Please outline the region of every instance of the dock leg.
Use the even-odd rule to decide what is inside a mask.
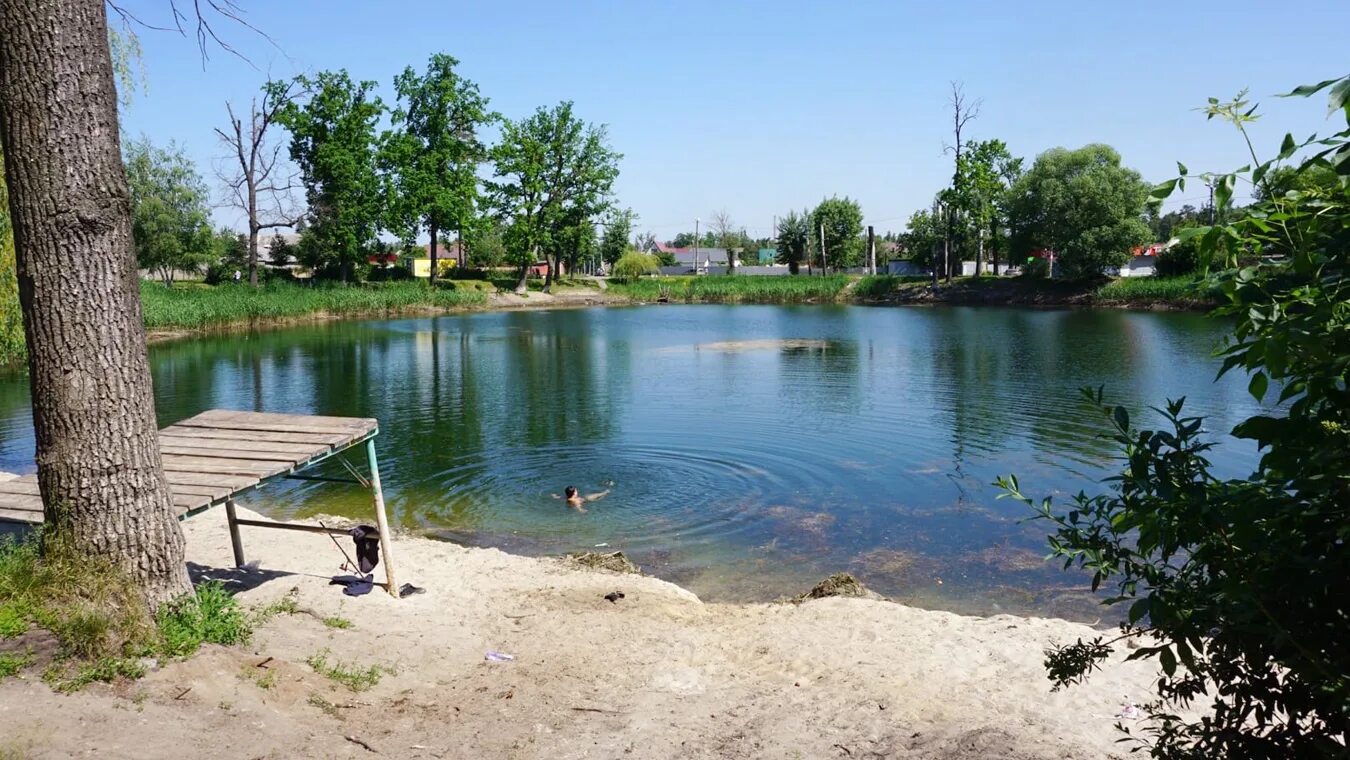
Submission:
[[[232,498],[228,498],[225,504],[225,508],[236,568],[245,566],[245,558],[238,526],[235,502]]]
[[[399,596],[399,590],[396,584],[394,566],[391,550],[390,532],[382,490],[374,439],[372,436],[366,443],[371,485],[379,535],[380,546],[386,571],[387,591],[397,599]]]

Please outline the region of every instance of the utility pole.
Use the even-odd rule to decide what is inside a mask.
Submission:
[[[696,276],[698,274],[699,262],[699,224],[700,220],[696,217],[695,222],[694,257],[693,262],[693,271]]]
[[[822,277],[827,276],[827,260],[825,242],[824,226],[822,221],[820,228],[820,240],[822,269]]]
[[[868,270],[870,275],[877,275],[875,249],[874,227],[870,224],[867,228],[868,244]]]

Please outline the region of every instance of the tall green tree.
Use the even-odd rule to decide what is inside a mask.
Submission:
[[[290,155],[299,168],[308,206],[306,227],[302,235],[302,259],[312,266],[335,269],[344,282],[355,279],[357,268],[375,242],[384,214],[384,199],[377,169],[376,126],[385,109],[382,100],[372,93],[377,83],[370,81],[353,82],[345,70],[320,72],[313,77],[298,76],[292,96],[290,82],[268,82],[267,94],[282,103],[275,120],[291,132]]]
[[[1120,156],[1111,146],[1092,144],[1076,150],[1054,148],[1039,155],[1031,168],[1011,189],[1011,221],[1022,249],[1048,249],[1055,253],[1066,276],[1072,279],[1088,279],[1102,276],[1105,268],[1127,263],[1132,248],[1149,242],[1151,232],[1143,217],[1151,188],[1143,182],[1138,172],[1121,165]]]
[[[946,233],[944,221],[940,214],[935,214],[925,208],[913,213],[909,219],[906,232],[901,235],[899,242],[903,245],[906,256],[912,260],[926,267],[932,267],[936,261],[934,254],[943,243]]]
[[[1199,240],[1203,257],[1228,259],[1276,247],[1288,257],[1245,267],[1223,282],[1227,304],[1218,311],[1234,329],[1222,350],[1222,372],[1245,371],[1253,398],[1270,405],[1233,428],[1231,435],[1255,445],[1263,456],[1247,478],[1222,479],[1213,473],[1203,419],[1185,414],[1183,401],[1168,402],[1160,430],[1139,427],[1124,408],[1103,406],[1101,389],[1088,395],[1106,414],[1126,461],[1107,494],[1079,494],[1067,509],[1023,497],[1015,478],[1001,481],[1008,494],[1024,501],[1055,530],[1049,541],[1054,557],[1092,573],[1092,587],[1110,590],[1103,603],[1126,610],[1119,636],[1056,646],[1047,654],[1047,668],[1057,687],[1081,682],[1125,639],[1137,643],[1129,657],[1157,663],[1156,700],[1146,705],[1139,744],[1157,758],[1344,758],[1350,742],[1350,652],[1344,644],[1350,617],[1344,599],[1350,562],[1350,394],[1346,393],[1350,349],[1350,76],[1296,89],[1291,95],[1310,95],[1329,88],[1332,112],[1343,112],[1346,128],[1330,137],[1300,143],[1288,134],[1277,157],[1213,178],[1220,219],[1239,179],[1259,185],[1283,161],[1309,148],[1295,173],[1333,171],[1338,181],[1309,192],[1268,193],[1232,222],[1187,232],[1187,238]],[[1244,130],[1256,110],[1245,104],[1221,114]],[[1184,172],[1155,191],[1160,199],[1185,186]]]
[[[801,264],[809,256],[811,232],[810,212],[804,211],[800,214],[790,210],[786,215],[779,219],[776,230],[777,240],[777,263],[788,265],[791,274],[798,274]]]
[[[611,266],[622,256],[630,250],[632,246],[630,242],[633,236],[633,226],[638,217],[630,208],[612,210],[608,215],[604,224],[604,231],[600,245],[600,256],[604,263]]]
[[[171,287],[178,272],[200,273],[214,258],[209,222],[208,191],[194,164],[177,145],[159,149],[144,138],[126,143],[124,160],[132,205],[132,232],[138,267],[156,271],[166,287]]]
[[[542,254],[550,264],[546,288],[557,274],[567,240],[567,230],[583,223],[590,224],[609,208],[613,183],[618,175],[618,163],[622,156],[609,147],[605,127],[582,122],[574,113],[573,105],[569,100],[551,108],[541,107],[532,115],[519,121],[503,120],[501,140],[491,151],[494,167],[494,180],[489,183],[495,205],[507,223],[506,240],[510,258],[519,268],[518,292],[524,292],[530,265]]]
[[[846,196],[842,198],[835,196],[822,201],[811,213],[813,242],[818,242],[823,226],[826,266],[837,269],[860,266],[862,261],[864,244],[861,238],[863,216],[859,204]]]
[[[1013,183],[1020,178],[1022,159],[1012,157],[1004,141],[994,140],[967,142],[957,161],[957,179],[954,196],[957,204],[963,212],[960,216],[968,225],[976,240],[975,252],[976,274],[982,274],[987,240],[990,241],[996,270],[998,265],[997,246],[1001,230],[1006,222],[1008,206],[1008,194]]]
[[[424,227],[430,236],[431,280],[438,278],[438,243],[441,232],[454,230],[461,243],[459,265],[464,265],[465,231],[478,212],[479,185],[478,168],[487,160],[487,148],[479,136],[482,129],[500,117],[488,109],[489,100],[481,95],[477,85],[454,71],[459,62],[448,54],[432,54],[424,73],[419,74],[410,66],[394,80],[399,101],[391,116],[394,128],[383,137],[382,162],[391,176],[390,225],[409,244]]]

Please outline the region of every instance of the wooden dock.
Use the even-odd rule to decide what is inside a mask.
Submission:
[[[238,526],[325,531],[316,526],[237,519],[233,497],[279,477],[357,483],[372,489],[389,590],[397,596],[388,544],[389,534],[374,445],[379,426],[376,419],[249,412],[212,409],[162,429],[159,434],[164,469],[175,509],[181,520],[219,505],[225,505],[237,564],[245,564]],[[40,524],[45,517],[36,474],[0,483],[0,521]],[[299,471],[365,444],[370,474],[362,477],[349,465],[353,478],[306,476]]]

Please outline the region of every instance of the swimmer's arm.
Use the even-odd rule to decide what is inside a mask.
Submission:
[[[609,494],[611,490],[607,489],[605,491],[584,496],[584,501],[589,502],[597,501],[603,498]]]

